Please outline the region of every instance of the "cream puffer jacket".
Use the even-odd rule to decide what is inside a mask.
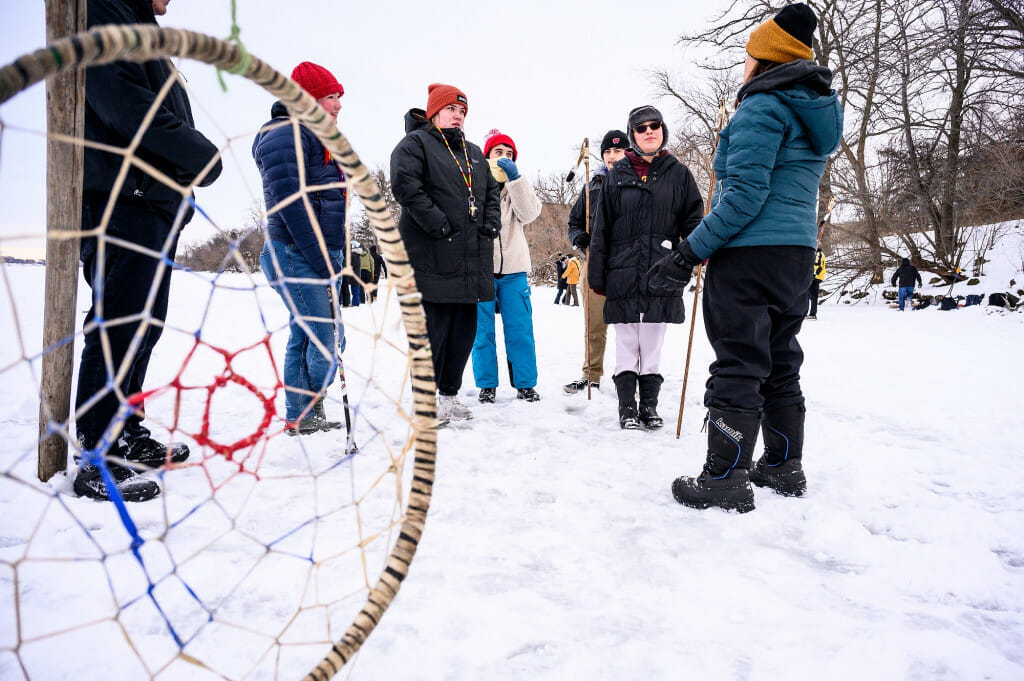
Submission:
[[[501,225],[500,237],[494,240],[494,274],[528,273],[533,270],[527,242],[523,227],[538,218],[542,209],[542,204],[524,175],[516,179],[505,183],[500,193]]]

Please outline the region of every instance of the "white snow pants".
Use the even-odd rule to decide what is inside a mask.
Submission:
[[[628,371],[642,375],[659,373],[663,342],[667,328],[667,323],[640,323],[614,324],[616,351],[615,375]]]

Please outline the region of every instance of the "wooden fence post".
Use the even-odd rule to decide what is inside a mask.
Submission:
[[[59,434],[47,435],[48,423],[69,427],[71,385],[74,357],[74,338],[79,261],[79,243],[77,239],[57,239],[52,237],[61,232],[72,232],[80,230],[83,166],[83,147],[54,140],[51,136],[57,133],[82,140],[84,124],[85,80],[84,72],[75,70],[46,79],[47,132],[47,168],[46,173],[47,201],[43,349],[51,349],[42,356],[39,421],[38,476],[44,482],[67,466],[68,442]],[[86,30],[86,0],[45,0],[46,42]]]

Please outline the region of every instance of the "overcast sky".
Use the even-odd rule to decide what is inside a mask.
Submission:
[[[249,51],[286,74],[300,61],[311,60],[331,69],[346,89],[338,125],[368,166],[387,165],[391,150],[404,134],[403,116],[410,107],[425,107],[428,83],[452,83],[467,93],[469,106],[465,132],[478,144],[490,128],[499,128],[517,142],[520,170],[529,177],[566,172],[575,161],[583,137],[590,137],[595,151],[605,130],[625,127],[629,109],[656,101],[648,71],[665,68],[686,77],[699,55],[676,46],[678,35],[704,26],[723,0],[696,3],[530,0],[511,2],[357,2],[317,0],[237,0],[241,37]],[[186,60],[179,65],[187,80],[199,128],[219,146],[231,138],[236,160],[229,160],[224,178],[198,196],[223,229],[239,225],[261,187],[249,151],[253,133],[269,118],[271,96],[239,77],[227,75],[228,93],[221,92],[213,68]],[[45,211],[43,139],[19,130],[24,127],[40,133],[45,127],[44,90],[40,84],[0,107],[0,119],[5,125],[0,152],[0,239],[16,234],[42,234]],[[44,2],[0,0],[0,62],[5,63],[44,44]],[[229,0],[172,0],[160,23],[226,37],[230,28]],[[210,232],[196,220],[185,236],[189,242]],[[679,113],[666,99],[662,107],[669,122]]]

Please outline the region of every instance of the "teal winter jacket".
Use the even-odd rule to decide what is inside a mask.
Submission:
[[[749,81],[738,93],[739,105],[729,124],[722,130],[714,162],[717,181],[710,212],[688,237],[688,243],[698,258],[709,258],[718,248],[771,245],[794,245],[815,248],[817,240],[817,192],[827,159],[838,147],[843,129],[843,113],[835,91],[831,89],[831,71],[810,61],[800,60],[779,66]]]

